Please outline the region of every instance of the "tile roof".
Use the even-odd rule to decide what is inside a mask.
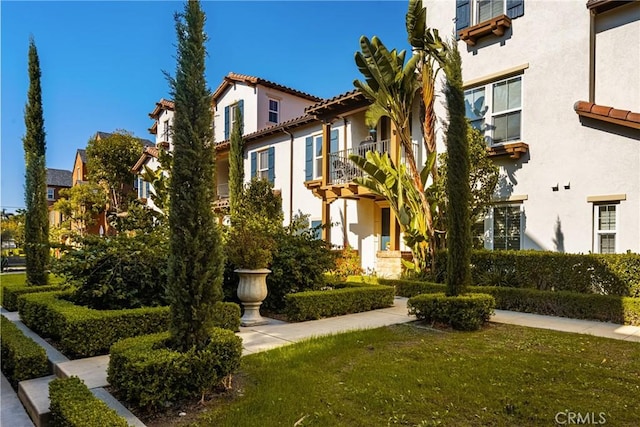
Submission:
[[[628,110],[622,110],[607,106],[600,105],[584,101],[577,101],[574,105],[574,109],[579,116],[587,117],[636,129],[640,129],[640,113],[632,112]]]
[[[48,168],[46,169],[47,175],[47,186],[72,187],[72,177],[73,175],[71,171],[59,169]]]
[[[154,109],[149,115],[152,119],[157,119],[159,115],[162,110],[168,110],[172,111],[175,109],[175,105],[174,101],[161,98],[159,102],[156,102],[156,105]]]
[[[142,154],[136,163],[131,169],[133,172],[137,172],[141,170],[143,165],[145,164],[148,159],[153,158],[158,158],[159,153],[157,147],[145,147]]]
[[[370,102],[357,88],[325,100],[306,108],[305,113],[318,117],[347,112],[348,111],[370,105]]]
[[[224,77],[222,82],[214,92],[212,97],[214,102],[219,98],[226,89],[234,83],[245,83],[251,86],[261,85],[267,87],[279,90],[311,101],[318,102],[322,100],[322,98],[301,91],[267,80],[257,77],[230,72],[227,76]]]

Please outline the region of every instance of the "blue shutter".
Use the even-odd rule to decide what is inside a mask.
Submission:
[[[338,151],[339,151],[339,134],[338,130],[332,130],[330,136],[330,153],[334,153]]]
[[[507,0],[506,6],[507,10],[507,16],[512,19],[519,17],[524,15],[524,0]]]
[[[313,179],[313,137],[307,137],[305,141],[305,180],[309,181]]]
[[[471,9],[471,5],[470,0],[456,0],[456,33],[461,30],[470,26]]]
[[[275,148],[271,146],[268,150],[268,179],[271,184],[274,184],[275,178]]]
[[[230,128],[230,118],[229,116],[230,110],[229,106],[226,106],[224,110],[224,136],[225,140],[229,140],[230,131],[229,126]]]
[[[257,173],[257,154],[255,151],[251,153],[251,172],[250,174],[251,178],[256,177]]]
[[[242,99],[238,101],[237,107],[239,110],[242,121],[242,125],[243,125],[241,129],[244,129],[244,118],[243,101]]]

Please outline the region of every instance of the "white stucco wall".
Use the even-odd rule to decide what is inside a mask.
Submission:
[[[157,120],[157,129],[155,141],[157,145],[165,141],[164,130],[164,125],[165,121],[169,121],[169,131],[168,138],[170,145],[169,150],[171,151],[173,149],[172,136],[172,129],[173,125],[174,111],[166,110],[162,110]]]
[[[279,123],[298,117],[303,116],[305,108],[316,103],[282,91],[257,85],[257,125],[258,129],[264,128],[273,125],[268,119],[269,105],[269,99],[273,99],[278,100],[280,104],[279,119]]]
[[[581,121],[573,109],[573,104],[579,100],[588,100],[589,78],[589,13],[583,0],[525,1],[525,15],[512,21],[512,27],[503,38],[491,36],[481,40],[473,49],[459,41],[463,67],[463,79],[467,82],[522,65],[528,65],[522,75],[522,141],[529,145],[529,153],[518,160],[503,158],[497,161],[505,178],[501,196],[524,196],[524,249],[563,250],[569,252],[588,252],[593,250],[593,204],[587,202],[587,196],[625,194],[627,199],[618,205],[617,252],[640,251],[640,137],[638,131],[591,120]],[[636,41],[634,53],[625,58],[619,57],[615,61],[626,63],[616,67],[621,76],[612,78],[609,65],[600,66],[597,96],[598,103],[608,99],[612,102],[625,99],[633,105],[640,95],[637,71],[640,67]],[[455,11],[455,1],[428,2],[428,25],[438,27],[441,34],[449,34]],[[627,39],[629,29],[616,28],[614,32],[605,34],[615,46],[628,46],[632,51],[634,44]],[[636,75],[628,75],[629,63]],[[557,183],[560,190],[551,191]],[[631,81],[628,87],[620,83]],[[441,117],[444,112],[440,105],[439,110]],[[630,89],[633,93],[624,95]]]
[[[229,87],[218,99],[214,112],[214,136],[216,142],[221,142],[226,140],[225,135],[225,107],[236,103],[242,99],[243,101],[243,115],[244,133],[248,134],[259,130],[257,116],[258,109],[257,100],[257,89],[244,84],[238,83]]]

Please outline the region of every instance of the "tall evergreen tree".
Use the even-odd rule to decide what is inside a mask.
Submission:
[[[187,1],[183,12],[175,15],[177,39],[177,63],[176,76],[169,79],[175,103],[173,168],[170,185],[169,217],[170,237],[170,252],[168,266],[168,295],[171,305],[171,346],[175,349],[184,351],[193,347],[203,348],[209,340],[208,329],[211,325],[211,318],[214,304],[223,298],[222,288],[223,258],[221,236],[212,208],[215,196],[215,155],[212,130],[211,95],[205,80],[206,33],[204,32],[205,16],[198,1]]]
[[[243,118],[242,113],[238,107],[235,111],[234,123],[230,140],[229,167],[229,193],[230,213],[232,218],[237,217],[239,203],[243,193],[244,173],[244,146],[245,142],[243,138]]]
[[[454,39],[450,45],[445,66],[446,81],[445,86],[445,95],[449,121],[446,133],[446,141],[448,157],[447,180],[446,190],[449,202],[447,241],[448,255],[446,284],[448,296],[455,296],[463,293],[470,282],[470,265],[472,241],[470,219],[469,150],[467,136],[467,124],[465,113],[464,95],[462,81],[461,59],[457,43]]]
[[[25,119],[26,133],[23,139],[26,172],[25,181],[25,201],[26,205],[25,226],[25,244],[27,285],[46,285],[48,276],[46,271],[49,259],[49,229],[47,199],[46,164],[45,155],[46,149],[41,86],[41,73],[38,54],[33,38],[30,38],[28,57],[28,70],[30,83],[28,91],[28,98],[25,110]]]

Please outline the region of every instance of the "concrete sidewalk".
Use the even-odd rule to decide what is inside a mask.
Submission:
[[[411,322],[416,320],[415,316],[408,315],[407,298],[396,297],[392,307],[365,312],[299,323],[291,323],[270,319],[268,324],[254,327],[241,327],[238,334],[243,340],[243,356],[298,342],[313,337],[335,334],[356,330],[376,328],[391,325]],[[568,332],[585,334],[635,342],[640,342],[640,327],[622,325],[605,322],[582,320],[507,311],[497,310],[490,320],[493,322]],[[109,355],[56,363],[54,370],[56,374],[63,377],[77,375],[93,388],[101,388],[107,386],[107,371]],[[4,408],[12,407],[11,395],[12,389],[7,390],[3,383],[2,398],[3,416],[2,425],[14,425],[5,423]],[[17,315],[11,320],[18,321]]]

